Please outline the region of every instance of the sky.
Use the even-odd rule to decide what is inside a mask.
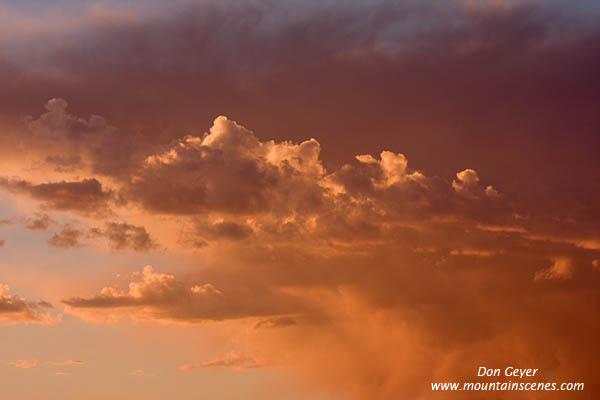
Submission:
[[[259,399],[263,400],[480,399],[593,399],[600,396],[597,332],[600,328],[600,112],[600,6],[594,1],[486,0],[408,1],[177,0],[173,1],[13,0],[0,2],[0,378],[2,396],[17,399]],[[432,393],[431,382],[473,382],[479,366],[538,368],[540,382],[585,382],[585,392],[558,393],[510,392]]]

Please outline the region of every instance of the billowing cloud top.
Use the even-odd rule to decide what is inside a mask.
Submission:
[[[58,322],[55,313],[70,313],[65,326],[89,321],[131,324],[141,331],[157,322],[166,329],[202,331],[210,322],[238,335],[229,347],[209,355],[169,363],[180,378],[239,369],[249,376],[272,367],[290,367],[308,385],[327,388],[338,399],[428,398],[431,381],[471,381],[477,365],[501,366],[508,362],[542,370],[547,381],[586,381],[585,395],[598,397],[596,333],[600,327],[600,245],[599,132],[600,8],[592,1],[404,1],[175,1],[85,2],[66,0],[58,10],[54,1],[3,2],[0,9],[0,271],[11,287],[0,286],[0,321],[18,330]],[[41,359],[68,359],[31,354],[11,357],[11,365],[29,370],[46,364]],[[162,381],[164,375],[147,366],[125,363],[133,378]],[[54,310],[44,301],[30,301],[32,291],[50,295]],[[503,398],[520,398],[521,393],[503,393]]]
[[[128,222],[114,222],[125,216],[153,216],[166,226],[175,221],[180,225],[177,247],[202,249],[204,266],[180,277],[145,266],[125,287],[105,286],[96,293],[62,297],[66,312],[95,322],[118,321],[122,318],[181,323],[249,319],[256,338],[255,355],[184,365],[181,370],[219,366],[245,369],[282,363],[274,354],[292,353],[301,369],[320,362],[320,356],[338,358],[348,350],[345,344],[332,345],[332,334],[341,331],[358,346],[372,334],[389,346],[406,339],[412,345],[404,349],[401,361],[415,366],[415,374],[445,376],[451,368],[464,368],[450,359],[444,367],[433,362],[450,350],[476,357],[515,339],[527,345],[512,352],[517,357],[536,357],[531,352],[551,342],[572,343],[577,331],[569,328],[544,341],[538,338],[558,320],[566,324],[575,318],[569,309],[585,309],[599,300],[592,283],[597,280],[598,228],[584,223],[576,225],[560,218],[549,219],[493,185],[472,168],[461,168],[450,181],[411,168],[405,154],[384,150],[377,156],[361,154],[337,168],[325,168],[318,140],[290,141],[260,140],[255,133],[222,115],[203,136],[189,135],[129,160],[127,174],[96,171],[93,163],[104,163],[99,152],[86,168],[90,155],[83,148],[74,153],[82,163],[80,180],[33,183],[19,177],[3,178],[2,184],[9,192],[35,200],[47,212],[57,210],[92,221],[106,219],[104,227],[84,228],[65,224],[48,239],[48,245],[65,249],[82,246],[81,240],[105,239],[114,250],[152,251],[167,236]],[[334,388],[352,376],[356,384],[349,389],[357,399],[376,393],[383,398],[401,389],[414,395],[422,391],[394,367],[398,360],[379,355],[364,366],[365,355],[343,362],[356,366],[337,377],[324,370]],[[555,373],[586,373],[589,363],[572,363],[579,350],[554,355],[562,360]],[[50,229],[57,222],[46,213],[24,220],[25,228],[36,230]],[[6,304],[16,304],[20,320],[40,318],[32,305],[6,295]],[[375,389],[367,376],[379,370],[389,389]],[[300,334],[310,338],[306,345],[285,350],[285,343]],[[524,339],[515,327],[527,323],[529,333]],[[582,347],[593,342],[592,336],[578,337]],[[542,309],[553,309],[551,319]],[[268,346],[259,338],[270,337]],[[433,358],[421,359],[422,351]],[[502,322],[509,316],[515,323]]]

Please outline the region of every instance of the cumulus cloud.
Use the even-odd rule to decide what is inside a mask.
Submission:
[[[234,214],[269,212],[274,213],[292,210],[310,210],[321,202],[322,190],[317,181],[325,173],[319,157],[320,145],[313,139],[297,144],[288,142],[276,143],[272,141],[260,142],[252,132],[223,116],[216,118],[209,132],[203,137],[186,136],[165,152],[146,157],[144,165],[135,173],[127,187],[128,195],[153,212],[172,214],[200,214],[208,212],[224,212]],[[157,182],[168,183],[169,190],[165,191]]]
[[[539,311],[542,304],[551,304],[558,319],[569,321],[568,307],[579,303],[576,294],[562,303],[552,286],[539,284],[543,280],[556,280],[556,285],[571,283],[590,290],[586,283],[573,274],[573,266],[596,252],[586,229],[536,215],[535,211],[514,203],[491,186],[484,186],[476,169],[461,169],[450,182],[412,168],[403,152],[381,151],[378,156],[363,153],[341,167],[327,169],[320,157],[321,145],[314,139],[298,142],[260,140],[252,131],[221,115],[204,136],[187,136],[151,153],[131,167],[131,176],[116,179],[114,191],[145,213],[177,225],[183,241],[202,245],[202,266],[182,276],[156,272],[149,265],[125,287],[104,287],[96,294],[63,299],[67,312],[100,323],[127,318],[179,323],[198,323],[236,319],[249,323],[249,332],[271,339],[253,348],[261,365],[307,363],[302,373],[327,377],[327,385],[343,391],[343,381],[356,381],[354,398],[364,398],[370,393],[386,399],[402,390],[419,396],[419,389],[394,366],[394,359],[379,355],[377,337],[391,347],[398,342],[407,343],[402,362],[413,365],[415,374],[447,376],[450,371],[431,362],[448,348],[457,354],[487,354],[492,342],[514,341],[531,346],[492,314],[526,321],[532,332],[529,338],[546,329],[549,323]],[[144,227],[132,223],[107,221],[104,226],[75,234],[76,238],[105,238],[114,249],[149,250],[156,244]],[[251,360],[224,357],[207,363],[186,365],[182,369],[252,366]],[[539,270],[540,265],[558,254],[565,254],[547,269]],[[515,292],[528,303],[520,308],[511,299]],[[357,357],[347,356],[348,348],[366,347]],[[514,350],[515,357],[536,357],[527,351]],[[371,383],[373,374],[385,383],[385,389]],[[303,338],[308,345],[287,346]],[[547,231],[562,231],[562,237],[549,235]],[[563,338],[572,338],[573,331],[561,332]],[[347,341],[335,341],[340,331]],[[461,369],[455,359],[446,364]],[[573,360],[576,353],[568,353],[564,359]],[[275,354],[292,353],[278,360]],[[366,337],[372,338],[371,343],[360,343]]]
[[[511,215],[511,206],[501,202],[495,189],[481,187],[477,172],[471,169],[459,172],[452,187],[437,177],[429,177],[419,171],[409,168],[407,158],[401,153],[382,151],[378,159],[368,154],[358,155],[354,164],[346,164],[334,171],[327,171],[320,158],[320,145],[314,138],[300,143],[260,141],[254,133],[224,116],[215,118],[212,128],[202,137],[186,136],[164,151],[147,156],[143,164],[135,168],[131,179],[121,186],[122,196],[136,203],[149,212],[193,217],[193,241],[189,237],[183,241],[203,246],[212,241],[239,240],[269,236],[290,240],[311,235],[318,239],[353,240],[360,235],[375,237],[400,225],[408,226],[424,219],[466,219],[491,225]]]
[[[28,323],[53,324],[58,320],[47,311],[52,308],[52,305],[45,301],[41,300],[37,302],[28,301],[23,298],[16,295],[11,295],[9,287],[0,283],[0,323],[19,323],[23,322]]]
[[[477,172],[472,169],[466,169],[456,174],[457,179],[452,182],[452,186],[456,192],[465,196],[478,197],[483,194],[489,197],[495,197],[499,196],[499,192],[491,186],[488,186],[484,188],[479,184],[479,177]]]
[[[139,275],[140,279],[129,283],[127,291],[112,287],[104,287],[97,296],[89,297],[75,297],[62,300],[68,307],[68,312],[87,318],[103,320],[127,315],[140,319],[169,320],[177,322],[201,322],[209,320],[221,320],[283,313],[295,304],[291,299],[283,295],[253,293],[230,291],[223,291],[209,283],[190,285],[175,279],[174,275],[154,272],[152,266],[146,266]],[[278,303],[271,302],[278,299]]]
[[[125,204],[150,215],[164,214],[159,220],[180,223],[183,240],[202,245],[203,267],[180,278],[145,267],[126,287],[104,287],[96,294],[63,299],[67,312],[89,320],[107,322],[127,318],[184,323],[245,319],[254,334],[273,339],[268,343],[258,341],[251,358],[233,356],[181,367],[185,369],[216,367],[248,368],[279,363],[275,353],[289,353],[307,376],[328,376],[328,385],[340,390],[342,381],[356,381],[355,398],[375,392],[381,399],[407,385],[416,397],[420,390],[393,368],[393,359],[373,355],[366,369],[359,359],[379,352],[376,345],[362,344],[369,348],[358,358],[343,356],[347,348],[360,346],[360,337],[378,338],[389,344],[406,340],[414,345],[405,349],[403,362],[414,365],[417,372],[448,373],[418,355],[425,353],[440,354],[445,345],[459,353],[474,343],[474,355],[487,351],[484,342],[495,342],[501,336],[516,338],[510,328],[486,317],[492,309],[500,315],[507,313],[506,293],[519,292],[531,303],[512,318],[525,320],[526,310],[536,315],[531,330],[537,332],[548,324],[539,312],[538,294],[556,308],[558,299],[550,285],[532,284],[544,280],[569,281],[584,286],[573,274],[573,265],[596,251],[585,228],[567,228],[557,240],[546,232],[569,226],[567,222],[550,221],[513,202],[489,185],[484,185],[476,169],[463,169],[449,182],[413,168],[404,154],[385,150],[375,156],[364,153],[337,168],[326,169],[320,155],[321,145],[314,139],[298,142],[261,140],[252,131],[221,115],[204,136],[187,136],[128,165],[130,175],[113,177],[111,191],[98,178],[50,183],[38,194],[36,185],[20,180],[3,180],[4,187],[45,202],[45,207],[94,216],[90,209],[73,206],[85,197],[79,192],[91,192],[98,205],[119,213]],[[127,222],[106,221],[102,227],[81,230],[67,224],[48,241],[52,246],[71,247],[80,245],[82,239],[103,238],[115,249],[150,250],[157,244],[143,226]],[[378,379],[389,379],[385,390],[374,388],[367,377],[374,371],[393,371],[377,374]],[[284,343],[296,343],[297,335],[306,336],[311,344],[286,350]],[[566,254],[547,269],[539,270],[539,264],[558,254]],[[348,343],[334,343],[335,332],[343,332]],[[563,320],[570,318],[561,308],[556,313]],[[332,367],[310,371],[314,364]],[[354,321],[369,321],[365,328]],[[577,304],[576,297],[564,303]],[[429,347],[428,340],[441,347]],[[481,291],[488,293],[482,302]]]
[[[419,180],[424,176],[418,172],[408,173],[408,162],[404,154],[398,153],[398,154],[388,151],[383,151],[380,155],[380,160],[376,160],[372,155],[359,155],[355,157],[360,163],[378,165],[382,173],[382,181],[374,183],[379,183],[385,186],[390,186],[404,181],[407,179]]]
[[[472,359],[504,366],[507,359],[530,363],[559,380],[581,379],[594,396],[597,388],[598,274],[590,268],[572,269],[599,258],[597,182],[598,112],[599,35],[593,7],[560,5],[556,2],[444,2],[443,6],[417,2],[307,2],[290,12],[290,3],[220,2],[218,8],[210,1],[173,14],[157,12],[153,18],[115,18],[117,24],[61,24],[49,17],[43,24],[77,39],[56,41],[48,28],[28,39],[6,41],[9,57],[0,61],[2,115],[31,113],[31,101],[45,101],[50,90],[69,94],[86,116],[97,106],[107,118],[71,116],[65,101],[51,100],[43,117],[29,120],[31,146],[14,147],[8,134],[1,137],[4,155],[20,148],[44,153],[37,160],[62,173],[97,173],[105,191],[108,180],[147,213],[178,214],[177,221],[190,222],[193,240],[204,243],[201,266],[180,279],[184,299],[193,291],[234,300],[226,307],[240,311],[240,301],[274,290],[291,290],[325,314],[312,325],[297,317],[298,304],[283,311],[298,322],[283,329],[257,329],[257,350],[261,360],[285,359],[316,383],[352,399],[422,398],[430,380],[467,381],[473,377]],[[193,321],[199,314],[173,300],[145,300],[129,307],[122,304],[134,298],[128,289],[111,288],[102,295],[116,307],[73,307],[79,312],[113,313],[125,309],[136,317]],[[183,132],[210,125],[209,117],[225,111],[257,130],[257,135],[227,119],[216,121],[207,136],[194,134],[165,145]],[[280,297],[270,295],[263,319],[271,321]],[[558,253],[571,260],[571,268],[554,258]],[[313,136],[320,141],[286,142]],[[138,135],[132,146],[125,131]],[[133,151],[146,163],[134,162]],[[255,315],[247,309],[234,315]],[[322,145],[326,161],[318,160]],[[353,153],[360,156],[343,166]],[[269,158],[269,145],[278,150]],[[20,31],[28,26],[12,22]]]

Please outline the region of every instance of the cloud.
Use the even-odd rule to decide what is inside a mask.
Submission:
[[[440,179],[409,168],[404,154],[387,151],[380,152],[380,160],[365,154],[356,157],[358,163],[345,165],[331,172],[326,169],[320,159],[320,145],[314,138],[300,143],[260,141],[253,132],[223,116],[216,118],[209,132],[202,137],[186,136],[164,151],[147,156],[128,182],[124,182],[121,188],[124,197],[138,204],[150,213],[192,216],[195,230],[189,234],[196,237],[188,242],[205,245],[210,241],[239,240],[277,235],[288,240],[309,235],[345,240],[351,236],[381,234],[382,227],[416,223],[423,218],[442,218],[467,219],[492,226],[511,216],[514,210],[500,199],[496,191],[479,185],[478,173],[471,169],[459,172],[452,187]]]
[[[49,363],[56,366],[78,366],[86,364],[86,362],[82,360],[66,359],[68,360],[56,361],[50,361]]]
[[[36,359],[29,360],[23,359],[25,360],[20,360],[13,362],[9,362],[9,365],[19,368],[27,369],[36,367],[39,365],[40,361]]]
[[[540,270],[535,272],[534,279],[535,281],[542,280],[568,279],[572,278],[573,272],[573,267],[572,260],[568,258],[564,257],[560,257],[555,259],[551,266],[545,269]]]
[[[47,244],[53,247],[58,248],[72,248],[81,246],[80,240],[83,236],[83,232],[67,224],[68,225],[64,225],[60,232],[55,233],[47,240]]]
[[[47,141],[72,152],[66,155],[53,154],[46,157],[46,162],[53,164],[60,171],[67,171],[77,169],[81,164],[81,156],[76,152],[83,152],[91,162],[91,172],[108,175],[116,175],[124,173],[128,167],[132,151],[132,143],[129,136],[115,127],[110,125],[101,116],[93,115],[87,120],[67,113],[67,102],[59,98],[49,99],[45,106],[47,112],[43,114],[37,119],[29,118],[28,125],[32,133],[37,140]]]
[[[320,147],[314,138],[298,144],[288,142],[276,143],[272,141],[260,142],[251,131],[223,116],[216,118],[209,132],[203,137],[186,136],[165,152],[148,156],[144,164],[134,175],[127,186],[127,196],[141,203],[149,211],[168,214],[200,214],[212,211],[239,214],[267,212],[285,212],[291,209],[300,210],[318,206],[322,195],[322,189],[316,181],[325,172],[318,158]],[[222,225],[213,228],[216,234],[233,226]],[[170,190],[166,192],[157,182],[168,183]]]
[[[22,180],[11,180],[4,178],[0,178],[0,187],[17,194],[24,194],[36,200],[44,202],[43,208],[64,211],[71,211],[86,215],[105,215],[109,213],[109,203],[113,197],[112,191],[104,191],[101,182],[94,178],[89,178],[78,181],[65,181],[35,184]]]
[[[114,192],[136,207],[126,209],[114,204],[114,212],[138,210],[146,216],[158,216],[156,224],[175,225],[182,242],[201,244],[201,268],[191,268],[184,274],[159,273],[148,265],[124,287],[105,286],[96,294],[64,298],[66,312],[94,322],[114,322],[123,318],[174,323],[200,323],[233,320],[247,324],[251,359],[221,358],[204,363],[183,365],[182,370],[220,366],[246,368],[256,365],[291,365],[307,378],[343,394],[348,389],[352,398],[391,398],[399,392],[418,397],[424,388],[414,383],[425,376],[470,376],[458,360],[462,357],[480,358],[496,347],[518,359],[530,359],[549,368],[555,356],[564,365],[573,365],[580,347],[540,359],[531,349],[550,343],[533,340],[560,320],[567,327],[553,338],[565,344],[574,337],[572,308],[582,304],[582,296],[593,296],[593,278],[586,272],[573,274],[573,265],[598,257],[591,238],[598,237],[594,226],[576,223],[578,217],[552,217],[482,183],[484,176],[474,169],[462,169],[448,180],[415,169],[403,153],[385,150],[376,156],[362,153],[347,163],[327,168],[321,157],[321,145],[314,139],[298,142],[266,140],[226,117],[220,116],[204,136],[187,136],[140,158],[141,162],[131,165],[131,176],[113,180]],[[89,229],[86,238],[106,238],[114,248],[148,249],[149,235],[143,226],[108,220],[102,228]],[[400,364],[413,366],[412,373],[404,376],[397,362],[385,349],[404,343]],[[504,321],[509,317],[528,327],[526,337]],[[540,264],[565,254],[547,269],[539,270]],[[155,228],[153,232],[166,238],[172,233]],[[541,280],[555,279],[555,285],[540,285]],[[553,308],[553,320],[540,310]],[[585,372],[586,365],[578,364],[572,371]],[[434,360],[455,355],[439,365]],[[506,343],[520,343],[511,352]],[[352,356],[348,349],[365,348]],[[561,289],[569,293],[566,299],[560,294]],[[347,389],[343,382],[353,382]]]
[[[121,250],[129,248],[139,252],[147,251],[155,248],[158,246],[143,226],[138,226],[122,222],[107,222],[104,229],[96,228],[91,228],[87,236],[94,237],[104,237],[110,244],[113,249],[117,250]]]
[[[242,353],[231,351],[223,358],[205,362],[198,365],[190,364],[184,364],[179,367],[179,371],[188,371],[200,368],[211,368],[222,367],[231,368],[235,370],[244,370],[248,369],[259,368],[263,366],[253,358]]]
[[[48,164],[54,165],[55,171],[60,172],[71,172],[81,168],[81,157],[78,155],[60,156],[62,155],[48,155],[45,160]]]
[[[29,323],[52,324],[56,323],[57,319],[45,310],[52,308],[52,305],[42,300],[35,302],[28,301],[16,295],[11,295],[9,287],[0,283],[0,323]]]
[[[245,223],[241,223],[229,221],[225,221],[221,219],[212,222],[206,220],[196,219],[195,223],[197,235],[204,239],[213,240],[242,240],[250,237],[253,233],[253,229]]]
[[[454,249],[450,251],[450,255],[476,256],[481,257],[487,257],[492,255],[496,253],[496,252],[488,250],[466,249]]]
[[[139,275],[140,279],[129,283],[127,291],[112,287],[104,287],[97,296],[89,297],[74,297],[63,300],[68,312],[86,318],[102,321],[126,315],[139,319],[162,320],[177,322],[197,323],[206,321],[242,318],[272,314],[276,315],[297,306],[292,298],[281,294],[241,292],[239,290],[223,291],[209,283],[190,285],[175,279],[174,275],[154,272],[152,266],[146,266]]]
[[[47,230],[51,225],[56,223],[48,214],[42,213],[37,213],[32,217],[25,219],[25,228],[31,230]]]
[[[41,365],[46,364],[56,366],[77,366],[84,365],[86,361],[78,360],[71,360],[71,359],[60,361],[43,361],[39,359],[24,359],[12,362],[8,364],[17,368],[23,368],[27,369],[37,367]],[[64,372],[56,372],[56,375],[64,375],[69,374]]]
[[[5,245],[5,241],[4,239],[0,239],[0,247],[3,247]]]
[[[132,371],[128,374],[131,376],[142,377],[149,377],[154,376],[157,374],[149,372],[139,369],[137,369]]]
[[[254,329],[271,328],[290,327],[298,324],[295,318],[287,316],[283,316],[281,317],[273,317],[260,320],[254,325]]]
[[[133,249],[138,252],[148,251],[157,248],[157,244],[143,226],[132,225],[125,222],[109,222],[105,223],[104,228],[93,227],[91,228],[77,228],[69,224],[64,224],[60,231],[54,233],[47,241],[48,245],[58,248],[73,248],[80,247],[86,244],[85,239],[95,239],[102,238],[106,240],[112,249],[117,250]],[[32,221],[38,224],[47,222],[50,223],[47,219]]]
[[[479,177],[476,171],[472,169],[466,169],[456,174],[457,180],[452,181],[452,186],[456,192],[465,196],[478,197],[484,194],[489,197],[499,197],[499,192],[491,186],[488,186],[484,188],[479,185]]]
[[[249,324],[290,315],[297,322],[282,329],[256,329],[255,355],[263,362],[287,362],[308,381],[352,399],[422,398],[430,380],[465,381],[474,375],[469,359],[504,365],[509,358],[535,365],[552,376],[577,377],[593,390],[597,386],[598,274],[591,268],[574,269],[598,258],[599,217],[597,152],[600,122],[597,111],[600,38],[595,7],[547,2],[448,2],[432,5],[420,1],[388,2],[210,3],[152,12],[145,3],[126,16],[107,3],[102,13],[107,20],[43,17],[41,32],[11,17],[1,26],[0,45],[8,56],[0,61],[2,132],[22,131],[17,135],[0,135],[3,164],[18,157],[23,171],[30,171],[22,158],[37,159],[40,174],[58,172],[72,183],[95,178],[104,193],[119,193],[153,220],[152,234],[168,238],[161,224],[180,224],[182,237],[201,244],[196,265],[172,280],[150,271],[158,289],[142,278],[131,282],[145,287],[142,297],[129,288],[113,288],[74,301],[71,312],[190,322],[250,316]],[[73,112],[60,98],[48,102],[42,116],[29,119],[27,133],[16,121],[24,114],[36,115],[50,92],[71,100]],[[96,205],[84,210],[70,205],[60,210],[95,216]],[[135,246],[134,230],[124,228],[127,246]],[[53,200],[37,198],[50,206],[69,197],[58,193]],[[133,210],[119,210],[112,197],[104,202],[125,215]],[[297,303],[280,293],[293,293]]]

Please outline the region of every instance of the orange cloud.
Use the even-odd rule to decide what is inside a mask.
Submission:
[[[151,377],[156,375],[156,374],[142,370],[143,369],[137,369],[132,371],[128,374],[131,376],[142,377]]]
[[[221,115],[204,136],[189,135],[165,146],[142,149],[126,162],[128,174],[112,174],[105,168],[99,177],[44,184],[43,196],[35,194],[38,186],[18,179],[4,181],[6,189],[44,201],[45,207],[86,216],[100,217],[79,204],[87,193],[116,214],[152,219],[153,233],[166,238],[160,227],[176,224],[180,244],[195,246],[203,262],[183,273],[159,273],[148,265],[124,287],[106,286],[95,294],[64,298],[65,311],[93,322],[115,322],[122,318],[177,323],[199,323],[236,319],[248,326],[243,338],[252,357],[236,354],[203,363],[181,365],[180,370],[213,367],[252,368],[262,365],[293,367],[305,380],[328,387],[353,399],[393,398],[399,393],[418,398],[428,394],[427,381],[466,377],[471,373],[464,360],[475,363],[484,358],[500,363],[502,355],[534,363],[557,374],[579,373],[586,378],[591,361],[574,362],[594,340],[591,334],[600,322],[593,318],[578,344],[545,355],[542,348],[550,343],[571,343],[578,334],[572,309],[587,309],[598,300],[592,268],[575,270],[575,265],[589,265],[600,256],[593,243],[599,232],[590,223],[574,224],[576,217],[550,217],[490,186],[475,169],[463,169],[448,180],[412,168],[403,152],[381,151],[378,156],[363,153],[341,166],[327,169],[321,157],[321,145],[315,138],[299,142],[261,140],[254,132]],[[111,222],[105,214],[103,227],[77,229],[64,224],[49,243],[66,247],[79,244],[80,239],[104,238],[113,249],[150,250],[157,242],[139,222]],[[548,260],[555,260],[548,268],[539,269]],[[560,320],[561,331],[550,330]],[[526,335],[514,326],[526,326]],[[545,341],[538,337],[552,331]]]
[[[37,302],[30,302],[16,295],[11,295],[9,286],[0,284],[0,322],[7,323],[19,323],[23,322],[28,323],[55,324],[59,319],[46,311],[53,307],[49,303],[41,300]]]
[[[79,181],[66,182],[66,181],[35,184],[22,180],[8,179],[0,177],[0,187],[18,194],[24,194],[36,200],[42,201],[44,209],[50,209],[64,211],[71,211],[87,215],[105,215],[109,213],[109,203],[113,197],[112,192],[104,190],[100,181],[94,178],[90,178]]]
[[[70,248],[98,238],[113,249],[145,251],[170,240],[195,249],[176,248],[152,261],[162,273],[147,269],[122,287],[117,284],[90,292],[72,286],[65,302],[68,311],[84,317],[115,320],[123,316],[165,322],[200,322],[244,317],[238,338],[261,365],[290,367],[302,383],[324,387],[336,397],[354,400],[431,398],[430,381],[470,381],[481,363],[540,368],[548,381],[585,381],[585,396],[599,398],[598,365],[600,216],[598,181],[600,33],[597,9],[586,2],[572,6],[553,1],[372,1],[284,2],[205,2],[129,2],[125,10],[109,1],[93,7],[66,7],[68,16],[52,5],[36,5],[33,19],[28,5],[9,6],[0,25],[0,159],[7,178],[0,178],[0,187],[12,195],[27,197],[63,215],[98,218],[95,228],[85,221],[61,223],[48,244]],[[28,320],[28,312],[45,313],[44,306],[7,294],[0,300],[0,317]],[[22,121],[22,115],[40,107],[52,89],[76,99],[77,116],[61,98],[49,99],[42,114]],[[1,223],[9,257],[19,244],[18,228]],[[234,356],[226,356],[203,364],[225,367],[241,362]],[[48,221],[37,219],[24,227],[49,229]],[[498,398],[522,398],[523,393],[493,393]],[[226,111],[247,128],[227,117],[212,118]],[[490,393],[472,393],[473,398],[490,398]],[[129,254],[112,266],[130,262]],[[47,269],[42,255],[39,268]],[[166,257],[171,265],[158,265]]]
[[[53,247],[60,248],[65,248],[80,247],[80,238],[83,236],[83,232],[67,224],[62,228],[60,232],[55,233],[47,240],[47,244]]]
[[[25,219],[25,227],[30,230],[47,230],[51,225],[56,223],[48,214],[42,213],[38,213],[32,217]]]
[[[127,291],[112,287],[106,287],[101,290],[99,295],[87,298],[75,297],[62,300],[68,307],[67,312],[86,318],[99,320],[114,319],[126,314],[135,318],[189,322],[197,322],[250,317],[264,315],[275,315],[302,308],[293,297],[278,293],[267,292],[250,298],[251,292],[222,291],[209,283],[189,285],[175,279],[174,275],[154,272],[152,266],[145,266],[140,276],[141,280],[130,282]]]
[[[89,229],[88,236],[91,237],[104,237],[110,244],[113,249],[118,250],[130,248],[136,251],[147,251],[155,248],[158,246],[143,226],[138,226],[122,222],[107,222],[104,229],[96,228]]]
[[[33,360],[19,360],[15,362],[9,362],[9,365],[11,365],[17,368],[22,368],[27,369],[36,367],[39,365],[40,361],[36,359],[31,359]]]
[[[90,164],[91,170],[95,173],[112,175],[122,173],[127,169],[132,150],[131,139],[117,128],[108,124],[101,116],[93,115],[87,120],[67,113],[67,101],[55,98],[48,101],[45,106],[47,112],[43,114],[37,119],[29,118],[28,125],[35,140],[43,141],[62,149],[67,150],[68,154],[51,154],[46,157],[46,162],[55,166],[57,170],[61,171],[78,169],[82,163],[82,157],[77,152],[83,153]]]
[[[77,366],[86,364],[86,362],[82,360],[67,359],[67,360],[58,361],[54,361],[48,362],[51,364],[57,366]]]
[[[242,370],[258,368],[263,366],[253,358],[241,353],[232,351],[230,352],[223,358],[205,362],[197,365],[191,364],[184,364],[179,367],[179,371],[188,371],[199,368],[209,368],[222,367],[231,368],[237,370]]]
[[[566,257],[562,257],[554,260],[554,262],[548,268],[537,271],[534,276],[534,280],[542,280],[565,279],[570,279],[573,274],[573,269],[572,260]]]

